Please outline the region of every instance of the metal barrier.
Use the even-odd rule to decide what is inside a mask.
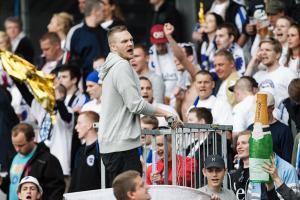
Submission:
[[[158,181],[158,184],[165,184],[179,185],[197,188],[204,186],[206,182],[205,178],[202,174],[202,169],[204,166],[205,158],[209,155],[214,154],[218,154],[222,156],[227,167],[227,132],[232,130],[232,126],[208,124],[193,124],[185,123],[182,128],[161,130],[143,130],[142,133],[146,135],[146,137],[150,135],[153,138],[150,146],[143,145],[143,158],[145,162],[150,161],[147,158],[152,156],[151,163],[145,164],[144,169],[144,177],[149,180],[147,176],[147,170],[148,172],[148,177],[151,169],[152,168],[151,174],[163,174],[163,183]],[[161,158],[157,158],[157,135],[163,136],[164,154]],[[172,169],[172,181],[168,180],[170,177],[169,170]],[[223,185],[227,187],[227,177],[225,177]],[[163,161],[163,172],[159,171],[161,167]],[[171,168],[168,166],[171,158]],[[169,150],[170,145],[172,146],[172,150]],[[154,182],[151,184],[157,184]],[[167,158],[169,159],[162,159]]]

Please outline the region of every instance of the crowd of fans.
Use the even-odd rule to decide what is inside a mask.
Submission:
[[[78,0],[79,8],[84,17],[80,23],[74,25],[72,15],[65,12],[55,13],[47,26],[48,30],[39,40],[42,53],[37,69],[54,76],[56,122],[51,121],[50,114],[38,103],[29,87],[23,82],[11,77],[0,67],[0,156],[1,172],[0,187],[10,200],[27,199],[26,190],[34,191],[32,199],[54,200],[61,199],[64,193],[101,189],[101,157],[106,167],[106,182],[102,184],[114,188],[114,193],[117,199],[149,199],[148,188],[140,177],[144,176],[146,184],[163,184],[166,175],[168,184],[172,184],[172,141],[170,136],[165,141],[162,135],[155,136],[158,149],[151,149],[151,136],[138,133],[130,134],[132,141],[140,140],[139,147],[134,149],[140,155],[137,170],[141,164],[146,171],[133,171],[117,176],[122,172],[136,167],[126,168],[125,163],[135,164],[131,158],[136,155],[127,152],[115,158],[108,153],[129,150],[116,141],[124,139],[118,136],[119,130],[134,131],[142,129],[154,130],[166,128],[168,114],[186,123],[233,125],[233,131],[227,133],[228,167],[220,155],[210,155],[199,163],[201,155],[192,153],[204,148],[200,140],[196,145],[186,147],[186,157],[176,155],[180,172],[184,161],[187,177],[179,174],[176,182],[183,186],[183,178],[190,182],[201,173],[207,178],[207,184],[199,190],[211,195],[211,199],[299,199],[299,184],[298,177],[300,157],[299,135],[300,131],[300,25],[290,16],[286,1],[280,0],[237,1],[229,0],[200,1],[200,13],[205,10],[205,21],[195,24],[191,43],[179,43],[185,40],[182,35],[182,21],[176,8],[166,0],[149,0],[153,8],[151,23],[148,28],[149,40],[143,44],[133,44],[130,33],[124,27],[126,21],[116,0]],[[263,184],[249,181],[249,140],[255,117],[256,93],[265,93],[269,97],[267,102],[269,121],[273,142],[273,152],[272,163],[265,163],[264,168],[272,178],[272,182]],[[0,48],[14,53],[33,63],[35,54],[31,40],[37,38],[28,38],[22,30],[21,20],[17,17],[8,17],[4,23],[5,31],[0,31]],[[131,70],[114,71],[103,85],[103,80],[112,65],[121,63],[125,59]],[[122,114],[110,115],[130,100],[135,107],[128,108],[130,115],[123,113],[122,124],[118,121]],[[147,117],[153,107],[167,112]],[[102,134],[113,139],[114,143],[101,143]],[[169,174],[164,174],[164,159],[169,159]],[[112,35],[122,33],[128,35],[120,35],[120,43],[116,43]],[[110,132],[103,133],[98,132],[98,121],[105,123],[99,127]],[[140,92],[138,96],[133,95],[131,87],[126,90],[127,84]],[[156,159],[156,172],[152,171],[152,159]],[[196,184],[187,186],[199,188],[203,184],[196,180]],[[168,158],[164,158],[164,145],[168,147]],[[131,178],[130,187],[125,187],[124,180]],[[126,125],[135,120],[138,124],[133,128]],[[228,174],[228,187],[222,183]],[[196,165],[200,165],[201,171],[191,168]],[[131,80],[139,82],[137,87]],[[147,151],[147,156],[143,157],[143,151]],[[118,169],[123,165],[127,170]],[[133,78],[124,80],[127,75]],[[114,27],[120,31],[115,34]],[[116,96],[118,88],[122,91]],[[202,140],[211,140],[209,136]]]

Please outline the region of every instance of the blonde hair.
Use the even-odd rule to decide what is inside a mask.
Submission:
[[[58,23],[58,24],[62,26],[62,30],[65,35],[67,35],[68,32],[72,26],[74,21],[73,16],[66,12],[61,12],[59,13],[55,13],[52,18],[56,18]]]
[[[0,40],[3,40],[5,44],[5,48],[4,46],[3,49],[8,50],[10,51],[11,49],[11,45],[10,40],[7,34],[5,33],[7,32],[1,31],[0,32]]]

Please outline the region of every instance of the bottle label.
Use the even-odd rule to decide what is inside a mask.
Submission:
[[[268,173],[263,170],[262,165],[266,162],[270,163],[270,159],[253,158],[249,158],[249,166],[250,178],[251,182],[268,182],[270,181],[269,177],[270,178]]]

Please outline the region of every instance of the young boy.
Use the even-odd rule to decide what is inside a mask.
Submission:
[[[17,194],[19,199],[21,200],[25,200],[29,199],[34,200],[40,200],[42,196],[43,191],[38,181],[35,177],[29,176],[25,176],[20,182],[17,189]]]
[[[213,196],[213,195],[217,195],[220,199],[233,200],[235,199],[235,195],[232,191],[222,187],[222,182],[223,184],[224,177],[227,173],[227,168],[225,167],[225,163],[223,159],[220,155],[210,155],[206,158],[205,162],[205,166],[202,170],[203,174],[207,178],[207,182],[208,184],[203,187],[200,188],[200,191],[208,193]]]

